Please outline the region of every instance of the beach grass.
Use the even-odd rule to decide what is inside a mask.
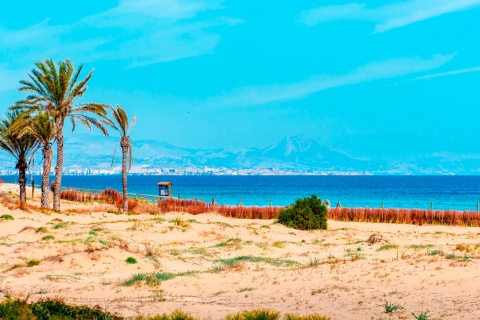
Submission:
[[[0,319],[5,320],[41,320],[45,319],[58,320],[89,319],[102,320],[122,320],[126,319],[135,320],[197,320],[200,319],[179,309],[174,310],[170,314],[166,313],[149,316],[123,317],[103,310],[101,307],[97,306],[90,308],[86,306],[77,306],[67,304],[61,300],[53,299],[40,300],[29,304],[26,299],[22,300],[18,299],[8,299],[0,303]],[[280,313],[276,311],[268,309],[253,309],[251,310],[246,310],[224,317],[225,320],[276,320],[281,319]],[[290,320],[330,320],[330,318],[322,315],[314,314],[302,316],[291,314],[286,314],[283,319]]]

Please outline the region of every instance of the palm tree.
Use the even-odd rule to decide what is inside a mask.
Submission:
[[[13,155],[17,162],[15,167],[19,172],[19,191],[20,207],[23,208],[26,201],[26,172],[32,160],[35,153],[39,148],[40,144],[35,138],[35,137],[29,134],[25,134],[21,136],[11,130],[13,125],[18,118],[23,116],[18,112],[8,112],[5,119],[0,120],[0,148]]]
[[[26,118],[21,116],[14,122],[19,123],[19,127],[12,128],[17,131],[19,136],[22,136],[28,134],[34,137],[42,147],[43,163],[42,181],[41,190],[41,208],[48,208],[49,204],[49,181],[53,155],[51,143],[55,141],[56,130],[54,122],[51,116],[45,112],[41,111],[34,117],[30,117]]]
[[[66,119],[70,118],[72,125],[72,132],[75,128],[77,120],[91,130],[92,125],[98,128],[106,135],[109,134],[104,126],[107,113],[107,105],[96,103],[87,103],[75,105],[75,100],[83,96],[87,89],[87,83],[93,75],[93,70],[82,80],[78,80],[84,65],[80,65],[75,71],[71,60],[59,61],[56,65],[51,58],[44,61],[35,63],[36,68],[29,75],[29,80],[21,80],[19,91],[31,92],[25,99],[20,101],[12,108],[30,114],[34,114],[38,112],[38,106],[44,111],[50,114],[54,121],[56,131],[57,151],[57,159],[55,170],[55,184],[53,210],[60,210],[60,190],[61,186],[64,157],[64,137],[63,130]],[[100,120],[93,117],[95,116],[100,117]]]
[[[111,107],[112,114],[113,120],[110,125],[116,130],[120,133],[120,145],[122,149],[122,175],[123,197],[123,211],[126,212],[128,211],[128,202],[127,173],[130,169],[133,162],[132,152],[131,141],[129,134],[134,125],[136,120],[136,116],[133,117],[129,126],[129,120],[127,115],[125,111],[121,107],[117,105],[116,108]],[[127,171],[127,157],[129,158],[129,166]],[[112,163],[113,165],[113,158]]]

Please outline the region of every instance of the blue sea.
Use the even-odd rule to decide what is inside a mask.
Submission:
[[[241,198],[243,205],[269,206],[271,200],[273,205],[284,206],[293,203],[297,198],[306,197],[314,194],[324,200],[328,199],[333,207],[340,201],[342,207],[364,207],[377,208],[382,207],[382,202],[386,208],[418,208],[429,209],[432,203],[434,209],[476,210],[477,203],[480,202],[480,176],[153,176],[131,175],[128,179],[129,193],[147,194],[158,195],[157,183],[161,181],[168,181],[173,183],[173,196],[188,199],[196,198],[211,202],[213,196],[218,204],[239,204]],[[89,188],[101,190],[108,188],[113,188],[121,191],[121,175],[111,176],[63,176],[62,186],[67,187]],[[16,182],[18,176],[1,176],[5,182]],[[40,184],[42,179],[38,176],[34,176],[35,183]]]

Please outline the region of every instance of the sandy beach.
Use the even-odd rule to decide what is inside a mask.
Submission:
[[[328,220],[328,231],[301,231],[287,228],[270,220],[233,219],[214,214],[193,215],[180,213],[126,215],[115,213],[115,208],[108,205],[62,202],[63,213],[43,212],[33,209],[28,212],[15,209],[8,199],[16,197],[18,185],[0,184],[0,215],[11,215],[13,219],[0,218],[0,299],[28,297],[32,300],[47,298],[62,298],[65,302],[90,306],[99,305],[106,310],[124,316],[152,315],[179,309],[204,319],[216,319],[246,309],[263,308],[302,315],[317,313],[336,319],[413,319],[412,312],[430,311],[431,318],[452,319],[480,319],[480,285],[479,240],[480,228],[337,222]],[[401,305],[405,310],[385,313],[385,303]],[[367,241],[372,234],[377,234],[382,240],[373,244]],[[38,207],[39,199],[35,198],[28,203]],[[126,263],[127,258],[135,258],[137,264]]]

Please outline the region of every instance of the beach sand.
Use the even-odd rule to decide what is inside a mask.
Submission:
[[[75,210],[82,213],[42,213],[38,210],[20,211],[4,201],[0,206],[0,215],[10,214],[15,220],[0,219],[0,300],[7,296],[23,298],[29,295],[30,301],[46,298],[60,298],[69,303],[92,306],[99,305],[106,310],[125,316],[153,315],[180,309],[200,318],[217,319],[245,309],[266,308],[284,313],[306,314],[317,313],[336,319],[413,319],[411,312],[430,311],[431,318],[454,319],[480,319],[480,228],[359,223],[328,221],[328,231],[299,231],[276,224],[274,220],[250,220],[226,218],[215,214],[192,215],[179,213],[128,215],[109,213],[109,205],[62,203],[62,210]],[[172,279],[151,283],[138,281],[129,286],[121,284],[138,274],[147,275],[158,272]],[[18,186],[2,183],[0,194],[16,196]],[[385,314],[385,302],[404,306],[404,311]],[[374,233],[382,236],[382,241],[372,244],[367,241]],[[130,257],[136,258],[137,264],[128,264],[125,260]],[[31,203],[38,206],[39,199],[35,198]]]

